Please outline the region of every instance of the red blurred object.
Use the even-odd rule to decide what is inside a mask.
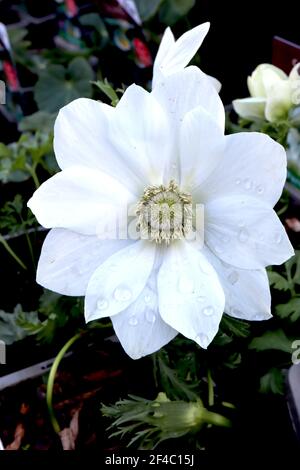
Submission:
[[[153,62],[150,52],[147,46],[143,41],[138,38],[134,38],[133,42],[135,51],[139,61],[144,67],[148,67],[152,66]]]
[[[78,8],[76,4],[75,0],[65,0],[66,7],[68,15],[71,17],[72,17],[76,16],[78,12]]]
[[[8,61],[4,61],[3,64],[3,68],[5,76],[7,81],[8,87],[9,87],[11,91],[18,91],[19,89],[19,83],[16,71],[12,64]]]
[[[279,37],[275,36],[273,39],[272,58],[272,64],[280,68],[288,74],[296,63],[300,62],[300,45]]]

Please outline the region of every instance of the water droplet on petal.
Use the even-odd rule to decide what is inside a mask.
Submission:
[[[130,326],[137,326],[138,322],[138,318],[137,320],[136,316],[133,316],[129,318],[129,322],[128,322]]]
[[[198,302],[204,302],[205,298],[206,297],[202,295],[198,295],[196,299],[197,299]]]
[[[249,237],[249,232],[245,229],[241,229],[239,233],[238,238],[241,243],[246,243],[248,241]]]
[[[239,279],[239,275],[237,271],[233,271],[229,274],[228,279],[228,280],[232,285],[236,284]]]
[[[239,185],[241,182],[241,180],[240,179],[236,179],[235,183],[237,184],[235,185]]]
[[[148,293],[147,295],[145,295],[144,299],[145,303],[150,303],[151,299],[151,297]]]
[[[230,238],[229,235],[224,235],[222,239],[222,242],[226,244],[230,242]]]
[[[209,316],[213,315],[215,311],[213,307],[211,306],[206,306],[202,311],[204,315]]]
[[[108,308],[109,302],[104,298],[100,298],[97,302],[97,309],[100,310],[106,310]]]
[[[253,182],[248,178],[247,177],[244,181],[244,186],[246,190],[251,190],[252,186],[253,186]]]
[[[149,323],[154,324],[156,320],[156,315],[151,311],[147,311],[146,314],[146,319]]]
[[[214,250],[217,254],[221,254],[223,251],[222,247],[218,245],[216,245],[214,246]]]
[[[255,314],[252,318],[254,319],[252,320],[259,321],[265,320],[267,319],[266,316],[265,316],[261,314]]]
[[[179,282],[178,287],[181,293],[186,293],[184,294],[192,293],[194,289],[194,284],[193,280],[188,277],[184,276],[182,276],[179,280]]]
[[[122,302],[124,302],[128,301],[132,298],[132,294],[131,290],[127,287],[124,287],[120,286],[116,288],[114,292],[114,296],[115,300]]]
[[[201,333],[196,336],[195,340],[201,347],[206,348],[210,344],[210,340],[208,336],[205,334]]]
[[[282,235],[279,231],[278,233],[275,233],[273,239],[275,244],[280,244],[282,240]]]
[[[234,307],[233,306],[230,310],[231,314],[235,317],[239,318],[243,316],[242,312],[238,309]]]
[[[240,220],[238,223],[239,228],[240,227],[244,227],[245,225],[245,221],[244,220]]]
[[[263,186],[260,185],[256,187],[257,193],[259,194],[263,194],[264,190]]]

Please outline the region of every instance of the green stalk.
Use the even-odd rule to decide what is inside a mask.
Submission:
[[[40,183],[37,176],[36,169],[36,165],[31,166],[28,164],[26,164],[25,167],[30,174],[32,178],[37,190],[40,186]]]
[[[71,338],[62,348],[57,355],[53,364],[50,371],[48,379],[47,386],[46,400],[50,418],[51,423],[55,432],[59,433],[61,429],[55,415],[53,407],[53,391],[56,374],[61,361],[68,350],[82,335],[82,333],[78,333]]]
[[[210,369],[209,368],[207,374],[208,392],[208,403],[211,408],[214,404],[214,387],[212,378]]]
[[[202,412],[202,417],[205,422],[212,425],[226,427],[231,427],[231,421],[225,417],[217,413],[212,412],[205,409]]]
[[[15,260],[22,268],[26,270],[27,268],[27,267],[21,260],[9,245],[2,235],[0,233],[0,243],[2,243],[2,244],[7,251]]]

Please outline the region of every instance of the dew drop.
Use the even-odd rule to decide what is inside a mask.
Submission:
[[[233,271],[229,274],[228,279],[228,280],[232,285],[236,284],[239,279],[239,275],[237,271]]]
[[[137,320],[136,316],[133,316],[129,318],[129,322],[128,322],[130,326],[137,326],[138,322],[138,318]]]
[[[206,334],[201,333],[196,336],[195,341],[203,348],[208,348],[206,347],[210,344],[210,340]]]
[[[239,185],[241,182],[241,180],[240,179],[236,179],[235,183],[237,184],[235,185]]]
[[[206,306],[202,311],[204,315],[209,316],[213,315],[214,313],[214,308],[211,306]]]
[[[263,315],[259,314],[255,314],[253,317],[253,320],[260,321],[268,319]]]
[[[245,221],[244,220],[240,220],[238,223],[239,228],[240,227],[244,227],[245,225]]]
[[[232,307],[230,310],[231,314],[235,317],[239,318],[243,315],[242,313],[239,309]]]
[[[148,293],[147,295],[145,295],[144,299],[145,303],[148,303],[146,304],[150,303],[151,299],[151,297]]]
[[[226,244],[230,242],[230,237],[228,235],[224,235],[222,239],[222,242]]]
[[[246,190],[250,190],[252,188],[253,184],[253,182],[248,178],[247,177],[244,181],[244,186]]]
[[[218,245],[216,245],[214,246],[214,250],[217,254],[221,254],[223,251],[222,247]]]
[[[279,233],[275,233],[273,239],[275,244],[280,244],[282,240],[282,234],[278,232]]]
[[[248,241],[249,237],[249,232],[245,229],[241,229],[239,233],[238,238],[241,243],[246,243]]]
[[[100,310],[104,310],[108,308],[109,303],[106,299],[102,298],[97,301],[97,309]]]
[[[151,311],[147,311],[146,314],[146,318],[147,322],[152,323],[150,324],[154,324],[156,320],[156,315]]]
[[[184,294],[192,293],[194,289],[194,284],[193,280],[185,276],[182,276],[179,280],[179,282],[178,287],[181,293],[186,293]]]
[[[264,190],[263,186],[260,185],[256,187],[257,193],[259,194],[263,194]]]
[[[120,286],[122,287],[117,287],[114,292],[114,296],[115,300],[122,302],[124,302],[128,301],[132,298],[132,294],[131,290],[127,287],[124,287]]]

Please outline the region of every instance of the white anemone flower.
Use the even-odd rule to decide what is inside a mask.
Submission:
[[[299,77],[300,64],[296,63],[288,77],[283,70],[271,64],[260,64],[247,79],[248,88],[251,96],[247,98],[233,100],[233,106],[238,115],[247,119],[265,119],[270,122],[274,122],[286,118],[289,110],[295,105],[300,103],[300,75]]]
[[[223,312],[244,320],[264,320],[270,318],[270,291],[265,266],[272,264],[280,264],[293,255],[293,250],[281,222],[272,208],[280,197],[286,176],[286,155],[283,147],[264,134],[250,132],[224,136],[225,112],[217,92],[209,79],[197,67],[182,66],[158,78],[151,94],[135,84],[128,87],[116,108],[88,99],[78,99],[61,109],[56,121],[54,132],[54,149],[61,171],[47,181],[35,192],[28,205],[44,227],[52,229],[45,239],[37,271],[37,282],[48,289],[70,296],[85,296],[85,316],[87,321],[110,317],[117,335],[125,351],[134,359],[157,351],[180,332],[206,349],[216,335]],[[189,223],[196,224],[189,210],[197,205],[204,208],[203,240],[189,238]],[[188,218],[174,218],[171,230],[164,212],[165,206],[172,210],[174,203]],[[147,218],[149,205],[159,210],[153,225]],[[135,206],[130,219],[121,216],[124,206]],[[123,235],[111,237],[116,219]],[[123,237],[132,227],[137,237]]]

